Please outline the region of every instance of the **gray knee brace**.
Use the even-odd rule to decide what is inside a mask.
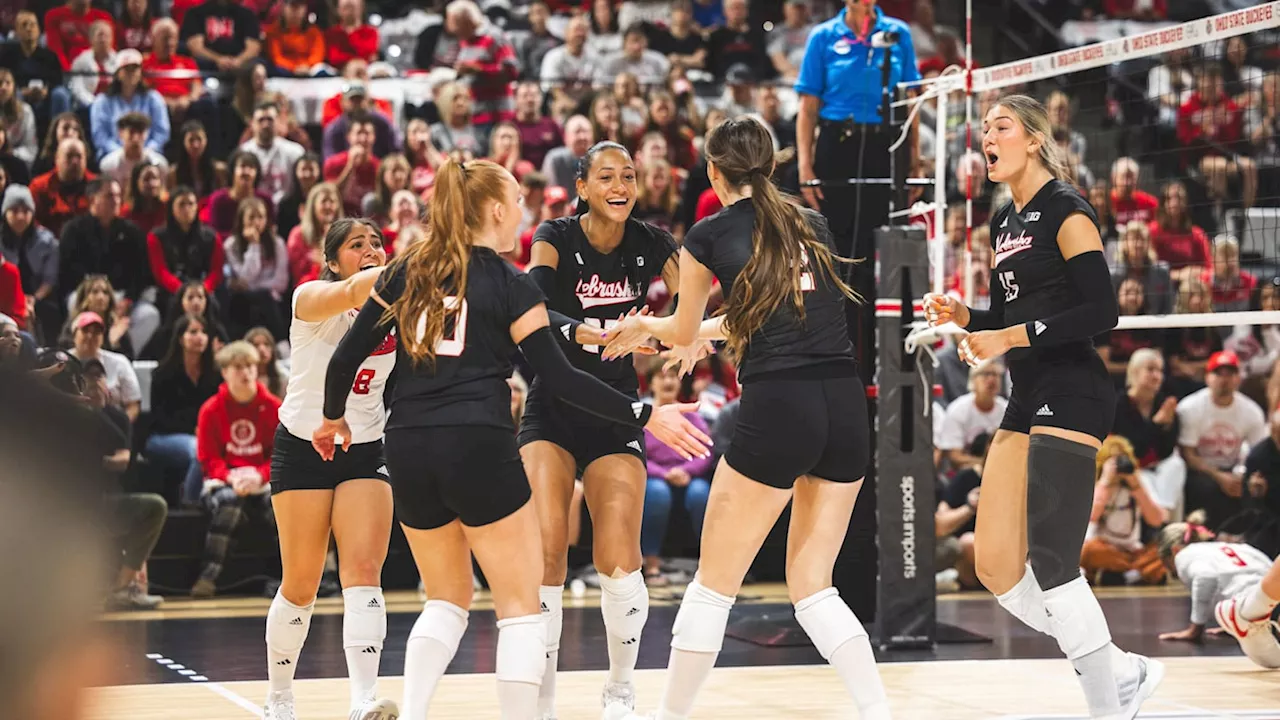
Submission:
[[[1029,559],[1041,588],[1047,590],[1060,586],[1080,576],[1080,555],[1092,507],[1097,450],[1090,446],[1050,435],[1036,434],[1029,439],[1027,500]]]

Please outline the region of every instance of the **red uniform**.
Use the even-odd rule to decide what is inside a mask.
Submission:
[[[281,402],[259,382],[256,395],[249,403],[243,404],[234,401],[225,382],[215,396],[206,401],[199,411],[196,433],[198,445],[197,453],[207,481],[227,481],[230,469],[253,466],[259,473],[265,486],[270,481],[270,461]]]

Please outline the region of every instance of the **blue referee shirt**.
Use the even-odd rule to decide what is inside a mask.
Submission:
[[[890,88],[894,88],[900,82],[918,81],[922,78],[918,69],[909,26],[900,20],[884,16],[880,8],[875,8],[876,17],[873,29],[865,41],[859,39],[846,23],[846,10],[842,9],[837,16],[815,27],[809,35],[798,78],[794,88],[799,93],[817,97],[821,102],[820,119],[842,121],[852,118],[855,123],[874,124],[882,122],[879,111],[882,100],[882,64],[885,51],[891,52]],[[897,32],[900,40],[895,48],[872,49],[869,37],[879,32]]]

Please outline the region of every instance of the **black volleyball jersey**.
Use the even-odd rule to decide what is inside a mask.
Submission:
[[[855,360],[845,318],[844,297],[825,274],[816,270],[803,274],[805,318],[801,324],[789,300],[780,305],[762,327],[751,336],[739,364],[739,378],[744,383],[762,374],[846,361],[852,366]],[[712,271],[721,284],[725,298],[730,296],[734,282],[749,260],[753,249],[754,207],[750,198],[746,198],[695,224],[685,238],[684,247],[701,263]],[[825,219],[816,212],[804,209],[804,213],[819,240],[830,248],[833,244]]]
[[[547,300],[550,309],[596,328],[612,328],[620,316],[644,305],[652,278],[660,275],[669,258],[678,251],[670,233],[648,224],[633,220],[627,221],[621,243],[610,253],[600,253],[591,246],[577,217],[564,217],[543,222],[535,231],[533,242],[548,242],[557,250],[559,259],[555,275],[555,290]],[[623,392],[634,393],[639,385],[630,355],[608,362],[600,360],[600,346],[581,346],[572,342],[569,328],[552,328],[570,341],[564,352],[575,367],[591,374]]]
[[[545,299],[532,281],[488,248],[474,247],[471,254],[466,291],[460,312],[447,320],[443,339],[437,345],[434,366],[413,363],[400,342],[397,359],[398,377],[391,399],[387,429],[447,425],[478,425],[502,427],[514,431],[507,380],[513,371],[512,358],[519,352],[509,333],[511,324]],[[380,279],[375,291],[390,305],[405,291],[405,265],[398,264]],[[418,331],[395,328],[400,333]]]
[[[1092,207],[1076,188],[1060,180],[1052,180],[1041,188],[1019,213],[1011,200],[992,216],[990,223],[994,263],[991,292],[1003,292],[1004,308],[1003,312],[1004,326],[1009,327],[1050,317],[1084,301],[1071,279],[1057,240],[1061,226],[1072,214],[1081,213],[1097,224],[1097,215]],[[1009,352],[1010,363],[1033,357],[1039,361],[1082,360],[1093,354],[1092,344],[1088,339],[1044,348],[1015,348]]]

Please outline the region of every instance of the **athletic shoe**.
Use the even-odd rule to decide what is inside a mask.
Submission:
[[[286,691],[275,693],[270,693],[264,709],[264,720],[297,720],[294,708],[294,700],[291,692]]]
[[[1215,616],[1220,626],[1229,634],[1236,638],[1247,657],[1259,666],[1266,668],[1280,668],[1280,641],[1273,630],[1273,622],[1269,616],[1250,621],[1243,618],[1239,611],[1242,599],[1239,595],[1216,604]]]
[[[1165,672],[1163,664],[1156,660],[1134,653],[1124,653],[1137,671],[1131,677],[1118,682],[1118,693],[1122,708],[1120,713],[1112,716],[1113,720],[1133,720],[1137,715],[1143,702],[1153,694],[1163,679]]]
[[[153,610],[163,603],[163,597],[145,593],[139,586],[131,584],[109,594],[107,601],[107,610]]]
[[[371,699],[365,701],[356,709],[350,713],[349,720],[397,720],[399,713],[398,705],[390,699]]]
[[[216,593],[216,584],[211,580],[201,577],[192,588],[191,593],[191,597],[195,599],[205,599],[213,597]]]
[[[619,704],[631,710],[635,708],[635,689],[632,683],[623,683],[607,682],[602,692],[601,704],[604,709],[613,704]]]
[[[656,713],[643,716],[635,714],[631,708],[624,704],[615,702],[606,705],[603,711],[602,720],[652,720],[656,717]]]

